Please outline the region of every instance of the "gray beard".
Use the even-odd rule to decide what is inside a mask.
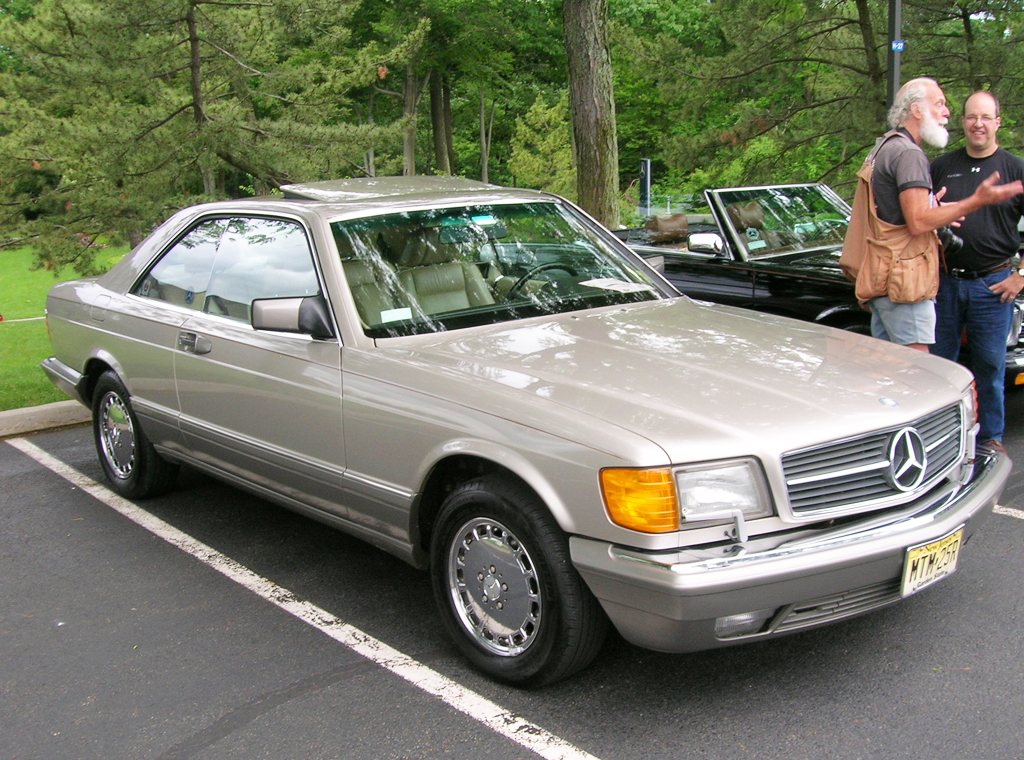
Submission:
[[[941,149],[945,148],[948,142],[949,136],[948,130],[939,124],[937,120],[929,114],[926,114],[922,121],[920,128],[920,135],[923,141],[934,147]]]

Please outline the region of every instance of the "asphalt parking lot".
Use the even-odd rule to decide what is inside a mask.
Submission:
[[[434,610],[428,578],[393,558],[347,536],[186,470],[172,495],[132,505],[105,492],[88,427],[73,427],[0,441],[0,760],[11,758],[532,758],[623,760],[627,758],[1020,758],[1024,753],[1024,571],[1024,474],[1015,472],[996,513],[965,548],[957,574],[899,605],[830,627],[771,642],[693,655],[667,655],[641,650],[613,638],[592,666],[572,680],[532,693],[494,684],[471,670],[448,643]],[[1024,390],[1009,394],[1007,448],[1016,462],[1024,459]]]

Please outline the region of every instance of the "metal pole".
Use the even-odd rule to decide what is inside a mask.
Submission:
[[[651,197],[651,160],[645,158],[640,160],[639,208],[638,212],[640,217],[646,217],[650,215]]]
[[[902,6],[901,0],[889,0],[888,21],[887,87],[887,109],[893,105],[895,96],[900,87],[900,57],[904,44],[901,38]]]

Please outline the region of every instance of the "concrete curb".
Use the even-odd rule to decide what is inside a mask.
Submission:
[[[0,439],[13,436],[56,428],[80,425],[91,421],[91,411],[77,401],[69,400],[44,405],[0,412]]]

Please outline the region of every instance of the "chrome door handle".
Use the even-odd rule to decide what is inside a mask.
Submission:
[[[198,355],[207,354],[212,350],[212,344],[210,340],[193,332],[182,331],[178,337],[178,348],[182,351]]]

